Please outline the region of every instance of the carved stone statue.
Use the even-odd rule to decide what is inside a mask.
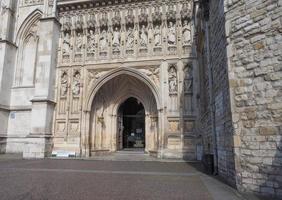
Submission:
[[[93,30],[89,30],[89,34],[87,38],[88,48],[87,46],[87,51],[90,53],[95,53],[96,46],[95,35],[94,31]]]
[[[178,87],[177,80],[177,72],[175,68],[176,67],[170,67],[168,76],[169,84],[169,91],[170,93],[174,93],[177,92],[177,85]]]
[[[67,55],[70,54],[71,47],[70,34],[67,32],[64,37],[63,41],[63,45],[61,46],[63,46],[62,51],[63,55]]]
[[[104,30],[101,32],[100,39],[100,49],[101,51],[105,51],[107,49],[108,39],[106,30]]]
[[[170,21],[168,27],[168,44],[171,45],[176,45],[176,31],[174,23]]]
[[[82,33],[79,32],[77,35],[76,42],[76,48],[77,52],[81,52],[83,47],[83,38]]]
[[[154,33],[154,45],[157,46],[161,46],[161,42],[162,38],[161,37],[161,32],[160,27],[158,24],[155,28]]]
[[[118,28],[119,27],[115,27],[113,34],[113,40],[112,41],[113,47],[118,49],[120,46],[120,39],[121,37],[120,32]]]
[[[61,92],[61,96],[63,97],[67,95],[68,87],[68,80],[67,73],[65,72],[63,72],[61,76],[61,89],[60,87]]]
[[[141,47],[147,47],[148,41],[148,34],[146,30],[145,25],[142,25],[142,27],[140,33],[140,43]]]
[[[77,72],[74,74],[73,83],[72,91],[73,95],[74,95],[76,96],[80,94],[80,74],[81,73]]]
[[[187,20],[184,20],[183,25],[183,32],[182,36],[184,38],[182,38],[184,46],[185,45],[190,44],[191,38],[191,31]]]
[[[126,43],[126,47],[129,49],[133,48],[134,40],[134,32],[132,28],[133,27],[129,27],[127,34]]]
[[[192,66],[188,65],[189,66],[185,67],[184,72],[184,91],[187,92],[191,91],[192,90],[193,82]]]

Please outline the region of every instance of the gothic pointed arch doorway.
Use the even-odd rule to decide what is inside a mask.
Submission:
[[[93,92],[89,98],[92,103],[89,112],[85,112],[85,117],[86,127],[90,128],[84,132],[89,134],[83,136],[85,143],[85,154],[87,157],[88,151],[90,156],[100,155],[109,152],[114,152],[126,148],[143,148],[145,152],[157,155],[159,148],[160,141],[159,124],[159,117],[160,113],[158,109],[159,103],[156,92],[150,85],[149,79],[137,71],[129,69],[121,69],[106,75],[99,80],[93,88]],[[87,124],[89,121],[89,127]]]
[[[133,97],[129,97],[125,102],[123,102],[119,108],[118,113],[118,148],[120,150],[141,150],[145,149],[146,144],[145,135],[145,109],[142,103],[137,99]]]

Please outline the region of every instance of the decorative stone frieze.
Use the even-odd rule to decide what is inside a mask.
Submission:
[[[117,59],[123,59],[131,57],[146,57],[172,55],[179,56],[185,53],[188,57],[191,52],[191,41],[192,43],[190,18],[191,13],[186,13],[189,8],[188,4],[181,1],[176,1],[167,5],[157,4],[152,8],[145,4],[141,6],[135,3],[127,4],[121,9],[112,7],[98,8],[92,8],[87,4],[85,4],[86,9],[80,10],[71,10],[67,9],[67,5],[60,6],[59,14],[62,25],[62,39],[60,45],[62,50],[60,53],[59,61],[63,63],[68,62],[76,62],[93,61]],[[67,47],[69,50],[69,56],[64,55]],[[72,41],[70,45],[63,47],[69,40]],[[68,46],[76,46],[77,48],[71,49]],[[86,49],[80,48],[86,45]],[[77,55],[77,49],[81,54]]]
[[[39,5],[44,3],[44,0],[21,0],[21,5],[24,6]]]

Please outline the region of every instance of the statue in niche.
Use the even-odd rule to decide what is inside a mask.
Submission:
[[[143,23],[140,33],[140,43],[141,47],[147,47],[148,41],[148,33],[147,33],[145,25]]]
[[[119,49],[120,45],[120,39],[121,37],[120,32],[118,28],[119,27],[115,27],[113,34],[113,41],[112,42],[114,49]]]
[[[78,32],[76,40],[76,48],[77,52],[81,52],[83,47],[83,38],[82,33]]]
[[[72,94],[75,96],[79,95],[80,93],[80,74],[77,70],[77,72],[75,72],[73,80]]]
[[[169,92],[172,93],[176,93],[177,91],[177,85],[178,87],[177,80],[177,72],[175,68],[176,67],[170,67],[169,72],[168,78],[169,80]]]
[[[154,33],[154,45],[157,46],[161,46],[161,30],[159,25],[158,24],[155,28]]]
[[[94,43],[96,43],[95,38],[95,34],[93,30],[89,30],[89,34],[87,38],[88,44],[87,52],[88,51],[90,53],[95,53],[96,44]]]
[[[67,32],[64,37],[63,41],[63,45],[61,46],[63,46],[62,51],[63,55],[69,54],[70,52],[71,47],[71,43],[70,39],[71,41],[70,34]]]
[[[101,32],[100,39],[100,49],[101,51],[105,51],[107,48],[108,41],[107,36],[107,31],[105,29]]]
[[[184,72],[184,92],[188,92],[192,90],[193,82],[192,66],[190,65],[189,65],[185,67]]]
[[[174,23],[170,21],[168,27],[168,44],[171,45],[176,45],[176,31]]]
[[[60,88],[61,92],[61,96],[63,97],[67,95],[68,87],[68,80],[67,73],[65,72],[63,72],[61,76],[61,90]]]
[[[129,49],[133,48],[134,40],[134,32],[132,27],[129,27],[127,34],[126,45],[127,48]]]
[[[182,37],[184,45],[190,44],[191,38],[191,34],[190,27],[187,20],[184,20],[183,25],[183,32]]]

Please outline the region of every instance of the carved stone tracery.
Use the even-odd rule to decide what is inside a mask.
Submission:
[[[62,41],[60,44],[61,48],[62,62],[70,62],[72,58],[71,51],[75,51],[74,61],[77,62],[85,58],[88,60],[101,60],[113,58],[126,58],[132,56],[139,56],[144,57],[158,55],[175,55],[182,52],[177,49],[183,49],[184,54],[188,54],[191,43],[191,11],[191,7],[190,3],[183,3],[179,0],[180,4],[173,2],[165,6],[158,4],[151,8],[147,5],[143,5],[139,7],[128,4],[125,10],[120,10],[116,8],[112,9],[105,7],[98,9],[95,8],[76,11],[71,11],[67,10],[59,13],[62,25]],[[84,42],[86,47],[84,51]],[[87,54],[84,57],[84,52]]]

